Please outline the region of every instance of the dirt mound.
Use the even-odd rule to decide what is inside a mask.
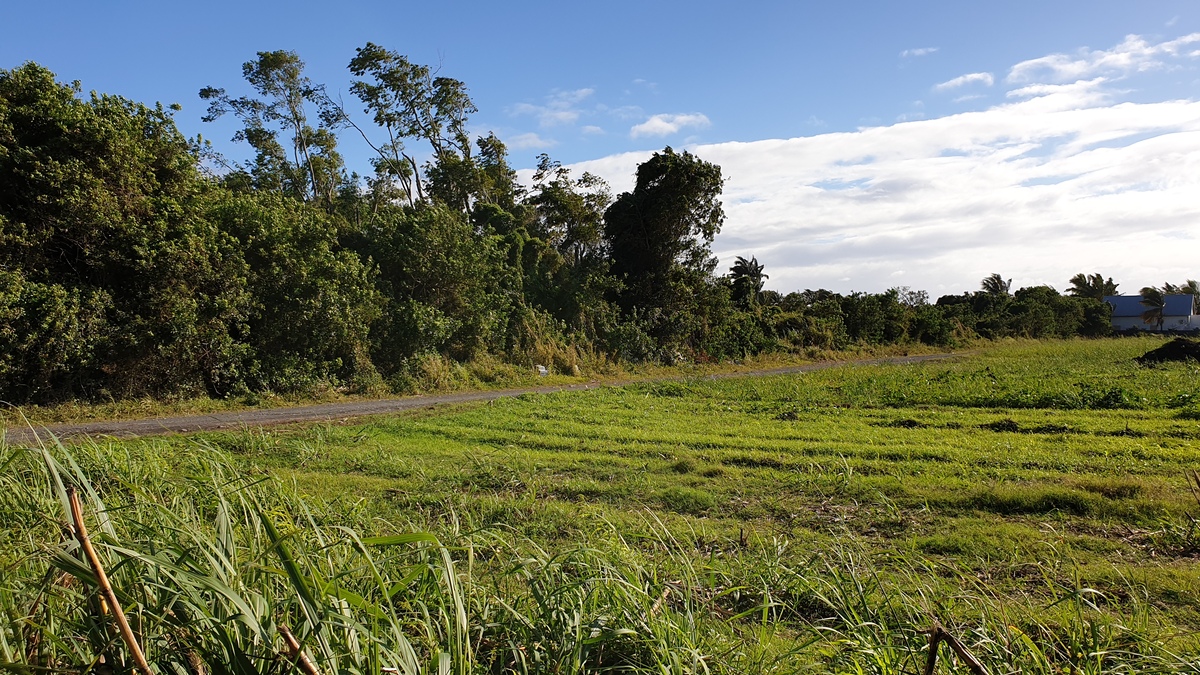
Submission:
[[[1140,365],[1148,365],[1168,362],[1189,361],[1200,361],[1200,341],[1184,338],[1176,338],[1162,346],[1150,351],[1135,359]]]

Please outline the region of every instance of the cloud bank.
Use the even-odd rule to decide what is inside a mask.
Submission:
[[[1195,64],[1200,33],[1155,45],[1133,35],[1112,49],[1032,59],[1013,66],[1006,80],[1019,86],[1008,92],[1007,102],[984,110],[855,131],[788,139],[702,145],[688,148],[703,159],[720,164],[727,179],[724,195],[727,222],[713,247],[727,266],[735,256],[755,255],[771,275],[768,286],[784,292],[806,288],[877,291],[902,284],[937,295],[976,289],[982,277],[997,271],[1020,286],[1048,283],[1062,290],[1073,273],[1099,271],[1121,283],[1121,291],[1134,291],[1144,285],[1200,277],[1200,101],[1179,99],[1139,104],[1122,100],[1114,82],[1153,69]],[[575,165],[609,180],[615,191],[630,190],[636,165],[650,155],[649,151],[612,156]],[[647,136],[680,124],[679,116],[656,116],[639,126]]]

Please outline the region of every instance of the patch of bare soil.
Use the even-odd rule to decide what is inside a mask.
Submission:
[[[1167,362],[1200,361],[1200,341],[1186,338],[1179,337],[1134,359],[1142,366]]]

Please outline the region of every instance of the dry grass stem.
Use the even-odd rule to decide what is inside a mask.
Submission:
[[[117,623],[122,639],[131,653],[138,671],[143,675],[153,675],[148,663],[120,606],[119,602],[87,533],[79,498],[77,493],[73,487],[68,487],[67,491],[71,509],[74,533],[80,544],[89,563],[96,575],[99,587],[108,608],[110,608]]]
[[[288,649],[289,658],[298,665],[301,670],[307,675],[320,675],[320,672],[303,650],[298,640],[286,625],[281,624],[277,627],[283,637]]]
[[[964,645],[935,620],[929,631],[929,650],[924,675],[933,675],[936,668],[938,646],[943,641],[947,642],[958,658],[965,663],[974,675],[990,675],[988,670],[968,651]]]

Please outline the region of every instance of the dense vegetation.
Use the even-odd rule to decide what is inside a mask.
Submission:
[[[1142,338],[1116,341],[1009,342],[949,361],[899,366],[850,366],[799,375],[657,383],[519,398],[341,426],[242,431],[42,450],[0,446],[0,666],[18,672],[130,669],[129,656],[96,600],[94,575],[62,526],[66,483],[81,487],[91,534],[153,667],[164,673],[281,673],[293,664],[279,627],[288,627],[322,673],[507,673],[647,672],[666,673],[922,673],[928,655],[926,628],[940,620],[991,673],[1196,673],[1200,657],[1200,529],[1186,474],[1196,467],[1200,395],[1195,362],[1143,369],[1131,359],[1159,342]],[[936,673],[968,672],[944,645]]]
[[[1105,306],[1096,298],[1061,295],[1049,287],[983,290],[930,302],[925,294],[904,289],[844,295],[822,290],[782,294],[763,290],[764,269],[751,257],[722,275],[709,247],[722,224],[720,167],[667,147],[638,168],[636,187],[614,197],[595,175],[577,176],[544,155],[530,188],[517,183],[502,142],[493,135],[473,139],[466,129],[474,108],[464,84],[371,43],[350,61],[351,87],[366,117],[353,114],[304,75],[304,65],[292,51],[263,52],[243,67],[248,96],[206,86],[209,120],[232,115],[242,125],[234,140],[248,144],[253,156],[243,163],[227,162],[207,141],[182,137],[168,109],[99,93],[87,97],[35,63],[0,72],[0,400],[18,404],[172,395],[302,391],[320,385],[359,391],[407,391],[425,370],[484,358],[525,367],[540,363],[566,374],[609,360],[709,361],[774,350],[838,349],[851,344],[918,343],[948,345],[974,337],[1102,335],[1109,330]],[[364,137],[377,154],[365,176],[348,170],[338,151],[339,133]]]

